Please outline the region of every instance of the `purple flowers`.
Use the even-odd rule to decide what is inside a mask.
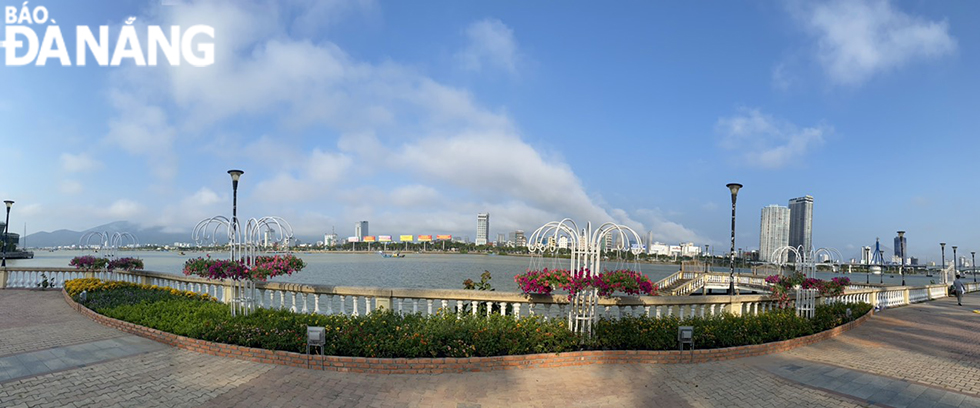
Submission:
[[[850,283],[850,279],[846,277],[836,277],[828,281],[812,278],[805,278],[803,274],[798,273],[788,276],[772,275],[765,278],[766,282],[772,285],[770,289],[772,297],[778,300],[782,307],[786,307],[789,303],[789,297],[791,289],[798,284],[803,289],[817,289],[821,296],[836,296],[842,294],[844,290]]]
[[[93,256],[87,255],[88,256],[74,257],[70,262],[70,266],[74,266],[78,269],[101,269],[108,264],[108,259],[104,258],[97,258]]]
[[[581,269],[573,272],[568,270],[552,270],[545,269],[531,271],[515,276],[515,281],[524,294],[550,294],[556,289],[566,290],[572,296],[579,292],[592,288],[596,288],[600,296],[608,297],[617,292],[621,292],[630,295],[656,295],[656,289],[648,277],[640,273],[630,270],[607,271],[596,275],[587,269]]]
[[[294,272],[301,270],[305,267],[305,262],[293,255],[261,256],[255,257],[251,267],[247,266],[244,262],[227,260],[217,260],[201,258],[190,259],[186,261],[183,271],[184,275],[194,275],[203,277],[207,279],[227,279],[240,280],[247,279],[264,281],[271,277],[282,275],[290,275]]]
[[[108,263],[107,268],[110,271],[118,269],[129,271],[136,270],[140,270],[144,268],[143,260],[139,259],[130,257],[124,257],[122,258],[114,259]]]

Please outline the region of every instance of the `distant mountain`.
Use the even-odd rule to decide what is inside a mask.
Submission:
[[[81,238],[88,232],[106,232],[111,235],[117,232],[126,232],[136,237],[139,244],[158,244],[165,245],[177,242],[191,242],[191,233],[174,233],[164,232],[162,227],[143,228],[136,224],[125,221],[118,221],[91,228],[83,231],[59,230],[51,232],[39,232],[28,235],[26,239],[28,247],[52,247],[78,245]],[[93,239],[91,243],[96,245],[97,239]],[[130,244],[128,238],[124,244]]]
[[[39,232],[28,235],[26,241],[28,247],[37,248],[79,245],[81,237],[89,232],[106,232],[111,235],[117,232],[126,232],[136,237],[139,244],[171,245],[176,242],[193,243],[191,232],[181,233],[164,232],[162,227],[151,227],[145,228],[127,221],[118,221],[102,225],[82,231],[60,230],[49,232]],[[296,236],[303,243],[314,243],[324,237],[306,236]],[[98,240],[93,238],[91,244],[96,244]],[[124,244],[132,243],[127,239]]]

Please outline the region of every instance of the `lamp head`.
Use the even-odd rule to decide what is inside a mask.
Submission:
[[[238,182],[241,176],[244,172],[245,171],[239,170],[229,170],[228,172],[231,176],[233,182]]]
[[[743,185],[742,184],[734,183],[730,183],[726,185],[730,190],[732,195],[734,196],[738,194],[739,189],[743,187]]]
[[[905,232],[906,231],[897,231],[897,232],[899,236],[899,237],[903,237]]]
[[[14,201],[10,200],[5,200],[4,202],[6,206],[7,209],[10,209],[14,203]]]

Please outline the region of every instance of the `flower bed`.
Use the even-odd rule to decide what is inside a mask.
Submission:
[[[416,314],[400,315],[390,312],[375,312],[365,316],[302,314],[281,310],[259,309],[247,316],[231,316],[228,306],[194,293],[118,282],[103,282],[92,278],[66,282],[66,292],[84,306],[108,317],[191,338],[240,346],[297,352],[305,351],[306,326],[321,326],[327,329],[326,355],[362,357],[463,357],[565,352],[577,350],[675,350],[677,327],[681,325],[695,325],[695,343],[699,349],[758,344],[794,338],[820,332],[848,322],[865,314],[870,308],[868,304],[818,306],[815,319],[802,319],[787,311],[776,311],[754,316],[728,316],[690,319],[637,317],[598,321],[591,339],[581,339],[566,328],[564,319],[544,320],[538,317],[489,316],[457,315],[445,310],[434,316]],[[85,301],[77,297],[82,289],[88,291]]]
[[[70,266],[74,266],[78,269],[101,269],[106,267],[109,262],[107,258],[97,258],[88,254],[87,256],[74,257],[70,262]]]
[[[140,259],[129,257],[122,257],[108,262],[107,269],[111,271],[119,269],[129,271],[138,270],[142,270],[144,267],[144,262]]]
[[[790,302],[790,295],[794,293],[794,288],[798,286],[803,289],[817,289],[821,296],[836,296],[842,294],[851,281],[846,277],[836,277],[828,281],[812,278],[807,278],[801,273],[795,273],[787,276],[777,275],[772,275],[767,277],[765,281],[771,284],[770,291],[771,297],[778,301],[781,307],[787,307]]]
[[[183,274],[198,276],[208,279],[221,279],[244,280],[248,279],[262,281],[281,275],[288,275],[301,270],[306,266],[302,259],[290,254],[284,255],[262,256],[255,257],[251,267],[240,261],[210,259],[210,255],[206,258],[196,258],[187,260],[183,270]]]
[[[550,269],[530,270],[525,273],[515,276],[515,281],[524,294],[550,294],[557,288],[568,292],[570,297],[581,291],[591,288],[596,288],[600,296],[609,297],[618,292],[628,295],[657,295],[656,288],[647,276],[633,270],[623,270],[607,271],[597,274],[590,273],[589,269],[583,269],[573,272],[566,269]]]

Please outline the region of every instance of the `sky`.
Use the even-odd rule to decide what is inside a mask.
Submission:
[[[201,219],[231,213],[230,168],[242,169],[238,208],[240,217],[282,216],[299,236],[352,235],[355,221],[369,220],[372,235],[450,234],[475,238],[477,213],[490,212],[491,237],[569,217],[580,224],[622,223],[661,242],[707,244],[718,254],[729,246],[731,203],[727,182],[743,183],[737,202],[736,247],[758,249],[761,207],[806,195],[814,196],[813,245],[838,249],[848,259],[879,237],[888,249],[898,229],[906,231],[908,253],[925,261],[939,261],[941,241],[967,252],[980,249],[980,192],[974,168],[980,101],[980,4],[969,2],[884,1],[594,2],[323,1],[165,1],[31,1],[27,7],[44,6],[65,36],[71,67],[52,57],[43,65],[12,66],[5,48],[0,80],[0,199],[16,200],[10,216],[13,231],[82,230],[120,219],[188,234]],[[86,66],[76,66],[76,26],[108,26],[112,44],[126,25],[133,26],[145,50],[149,26],[212,26],[214,50],[213,65],[139,66],[129,57],[116,66],[99,66],[91,53]],[[42,38],[51,21],[30,26]],[[0,0],[0,6],[22,8],[22,1]]]

